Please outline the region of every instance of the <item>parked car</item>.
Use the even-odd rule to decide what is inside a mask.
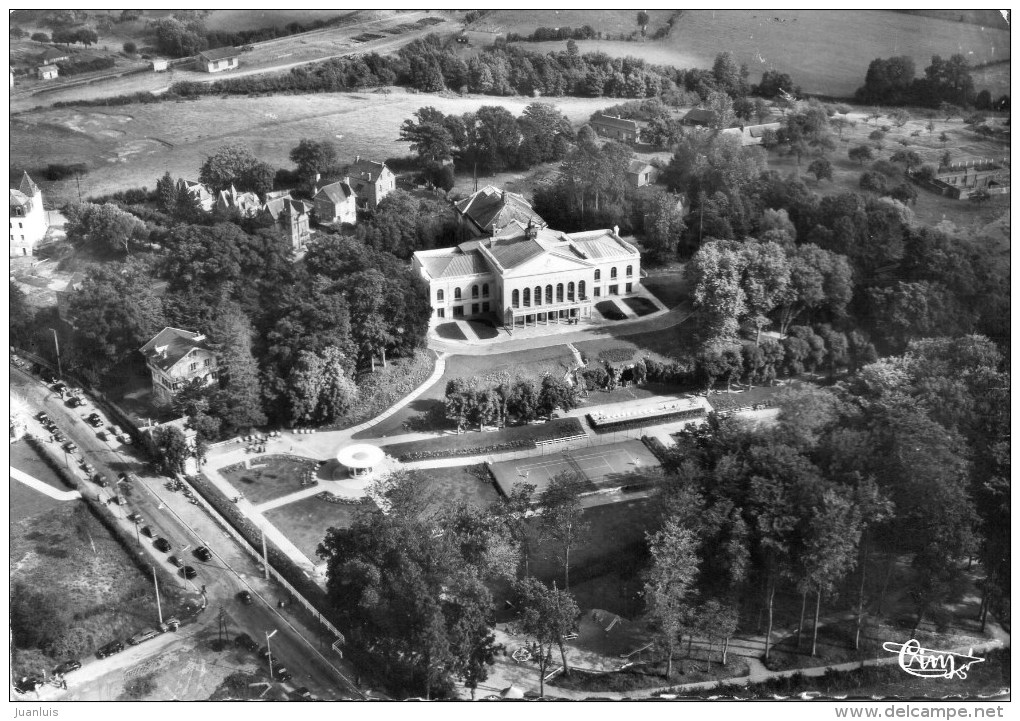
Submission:
[[[123,642],[117,641],[113,641],[99,648],[95,653],[96,657],[100,659],[105,658],[121,651],[125,648]]]
[[[170,632],[176,632],[181,625],[179,620],[175,617],[170,617],[160,624],[159,631],[163,633]]]
[[[196,578],[198,574],[196,570],[192,566],[188,565],[189,566],[185,566],[181,569],[181,573],[184,578],[190,580]]]
[[[38,677],[30,676],[26,676],[15,679],[14,686],[15,691],[21,694],[35,692],[39,687],[43,685],[44,681]]]
[[[144,518],[140,514],[136,512],[137,513],[132,513],[127,516],[127,519],[137,524],[144,523]]]
[[[53,674],[59,676],[81,668],[81,662],[75,658],[62,663],[53,669]]]
[[[260,647],[247,633],[242,633],[235,638],[235,645],[239,647],[254,653],[260,651]]]
[[[158,550],[165,553],[168,552],[172,549],[172,544],[164,538],[160,537],[154,541],[153,546]]]
[[[119,440],[124,444],[129,446],[132,442],[131,438],[127,433],[123,433],[118,436],[118,440]]]
[[[108,435],[107,431],[103,430],[99,430],[97,433],[97,437],[101,440],[103,441],[107,441],[108,439]]]
[[[36,416],[37,419],[41,422],[45,422],[49,420],[48,415],[44,412],[40,411]]]
[[[93,482],[100,486],[104,488],[109,487],[109,483],[105,476],[97,473],[93,478]]]
[[[73,408],[79,407],[85,404],[83,400],[80,396],[73,396],[68,400],[68,405]]]
[[[285,667],[281,666],[274,669],[274,675],[279,681],[284,682],[292,678],[292,674]]]
[[[98,428],[103,425],[103,419],[96,413],[94,412],[86,418],[87,422],[94,427]]]
[[[116,437],[120,436],[123,432],[121,428],[117,425],[113,425],[110,429],[112,436]]]
[[[297,699],[304,700],[312,700],[313,697],[310,691],[307,687],[300,687],[293,692],[293,696]]]
[[[254,602],[251,594],[248,590],[243,590],[237,594],[237,598],[245,605],[250,605]]]
[[[139,530],[141,534],[148,537],[152,537],[154,534],[152,528],[148,526],[142,526]]]
[[[128,639],[127,644],[133,646],[156,637],[159,635],[159,632],[153,629],[150,629],[136,634]]]
[[[57,381],[57,382],[53,384],[52,389],[53,390],[58,393],[66,391],[67,387],[65,383],[61,381]]]
[[[204,562],[208,562],[212,559],[212,555],[209,549],[204,546],[200,546],[194,550],[194,555],[200,560]]]
[[[177,556],[172,555],[168,557],[167,561],[176,567],[180,569],[183,565],[183,561]]]

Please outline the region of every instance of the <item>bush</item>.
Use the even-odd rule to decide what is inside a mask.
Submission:
[[[57,62],[57,66],[62,76],[69,76],[108,69],[115,66],[115,60],[111,57],[100,57],[87,60]]]
[[[861,175],[859,186],[863,189],[878,193],[885,193],[887,188],[887,183],[886,176],[879,172],[871,171],[867,171]]]
[[[657,415],[652,415],[641,418],[635,418],[605,421],[596,420],[590,414],[587,416],[591,426],[596,433],[608,433],[666,423],[705,417],[708,411],[701,407]]]
[[[532,449],[536,447],[534,441],[522,439],[483,446],[453,449],[440,449],[429,451],[418,451],[400,455],[397,459],[401,462],[421,461],[425,460],[480,455],[526,449]]]
[[[123,44],[123,50],[125,53],[133,55],[137,52],[137,46],[133,41],[129,41]]]
[[[45,33],[40,32],[36,32],[31,35],[31,40],[42,43],[50,43],[50,37]]]
[[[46,168],[43,174],[46,179],[52,181],[59,181],[67,179],[76,175],[86,175],[88,172],[88,167],[84,164],[80,163],[76,164],[69,164],[51,163]]]

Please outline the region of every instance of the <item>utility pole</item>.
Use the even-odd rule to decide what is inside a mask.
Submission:
[[[158,614],[160,624],[164,623],[163,622],[159,593],[158,588],[158,583],[156,575],[156,571],[155,567],[152,567],[154,584],[156,596]]]
[[[266,632],[267,650],[267,654],[269,666],[269,672],[271,681],[273,677],[273,668],[271,652],[270,639],[273,636],[278,632],[278,629],[271,632],[273,633]]]
[[[269,565],[268,561],[266,541],[265,537],[264,528],[260,527],[260,531],[261,535],[263,556],[264,568],[264,576],[266,580],[269,580]]]
[[[76,170],[75,174],[79,203],[79,205],[82,201],[80,186],[80,172]]]
[[[55,345],[57,362],[58,368],[58,378],[62,379],[62,373],[60,357],[58,338],[56,330],[50,327],[50,329],[53,335]]]

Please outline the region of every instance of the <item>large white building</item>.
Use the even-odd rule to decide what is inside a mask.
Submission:
[[[43,193],[25,172],[18,189],[9,189],[9,213],[10,257],[32,255],[35,245],[46,236],[48,225],[46,212],[43,207]]]
[[[467,241],[456,247],[415,252],[412,263],[429,284],[434,317],[440,319],[464,319],[492,314],[507,328],[565,322],[591,318],[593,305],[603,298],[632,294],[640,280],[640,255],[636,248],[621,239],[616,228],[567,234],[534,225],[522,226],[514,221],[496,236]]]

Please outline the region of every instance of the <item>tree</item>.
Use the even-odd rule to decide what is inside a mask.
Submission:
[[[693,532],[679,524],[676,519],[670,517],[656,534],[647,534],[651,560],[644,591],[649,614],[655,624],[657,643],[668,654],[665,677],[668,681],[671,677],[675,647],[689,626],[693,613],[695,590],[694,586],[699,564],[697,539]]]
[[[756,346],[760,340],[761,329],[771,323],[767,315],[775,308],[787,302],[791,294],[790,279],[790,268],[785,251],[776,243],[760,243],[749,240],[743,244],[743,270],[741,282],[743,289],[748,316],[756,329]]]
[[[541,415],[551,418],[554,411],[559,407],[563,411],[569,411],[577,407],[579,401],[577,389],[569,384],[564,380],[548,374],[542,381],[537,401],[537,412]]]
[[[923,161],[918,153],[914,151],[899,150],[894,153],[893,154],[890,159],[893,162],[901,162],[905,164],[908,169],[921,165]]]
[[[886,176],[880,172],[870,171],[865,171],[861,176],[859,183],[861,189],[871,191],[881,195],[886,193],[887,187],[887,183]]]
[[[815,158],[807,168],[808,172],[814,175],[819,182],[824,178],[832,181],[833,177],[832,164],[827,158]]]
[[[902,109],[896,109],[889,114],[889,116],[895,126],[901,128],[909,121],[910,117],[908,112]]]
[[[78,203],[66,206],[63,211],[66,218],[65,229],[69,241],[74,245],[87,246],[99,251],[129,252],[132,245],[141,242],[149,236],[145,223],[132,214],[124,211],[109,202],[99,205],[91,203]]]
[[[544,681],[547,674],[548,659],[554,644],[560,648],[565,677],[570,675],[563,640],[565,636],[575,629],[580,613],[575,601],[566,590],[550,589],[533,577],[528,577],[515,584],[515,589],[521,614],[521,626],[524,633],[534,637],[538,645],[539,659],[540,696],[544,696]]]
[[[155,429],[152,434],[153,443],[156,449],[158,462],[163,473],[172,477],[185,474],[185,464],[191,453],[184,434],[177,426],[162,426]]]
[[[645,219],[646,238],[644,244],[649,260],[658,261],[673,258],[676,254],[681,236],[686,229],[683,217],[682,198],[676,194],[661,192],[655,195],[650,204],[650,211]]]
[[[862,145],[852,147],[848,152],[849,159],[859,162],[862,167],[866,160],[873,160],[873,152],[870,146]]]
[[[737,610],[732,604],[722,602],[716,599],[708,599],[697,611],[698,624],[711,639],[722,639],[721,664],[726,667],[729,642],[736,630],[740,619]]]
[[[131,56],[137,52],[137,46],[133,41],[129,41],[124,43],[123,47],[123,51]]]
[[[637,25],[641,27],[643,34],[649,22],[649,16],[647,12],[642,10],[637,13]]]
[[[317,141],[309,139],[302,139],[297,146],[290,151],[289,159],[297,165],[297,171],[299,175],[310,189],[319,181],[320,176],[324,179],[331,179],[338,176],[340,169],[340,162],[336,145],[331,141]]]
[[[504,531],[517,546],[524,561],[524,577],[530,576],[530,529],[527,520],[527,515],[532,508],[531,500],[536,489],[535,484],[515,483],[509,495],[502,496],[489,507],[488,516],[503,527]]]
[[[691,295],[695,309],[702,313],[710,336],[718,338],[735,338],[739,329],[738,319],[746,313],[746,296],[741,280],[743,273],[743,256],[737,251],[728,247],[726,243],[719,241],[706,242],[685,267],[685,275],[693,290]]]
[[[320,353],[301,351],[289,377],[290,386],[291,416],[295,424],[328,424],[352,410],[357,400],[358,390],[352,378],[353,363],[340,349],[329,345]]]
[[[590,530],[590,523],[585,520],[584,513],[579,500],[582,488],[582,480],[571,471],[566,471],[559,474],[551,480],[549,486],[540,494],[538,503],[542,511],[539,523],[540,537],[552,540],[556,545],[555,554],[564,565],[564,589],[569,591],[570,551],[585,539]]]
[[[233,186],[240,190],[250,190],[249,183],[252,179],[248,176],[259,162],[247,147],[237,144],[232,144],[220,148],[205,160],[200,170],[199,179],[215,193]]]
[[[221,390],[216,396],[213,403],[213,413],[223,421],[225,434],[234,435],[265,424],[266,418],[261,406],[261,387],[257,365],[252,350],[252,337],[254,332],[248,318],[236,304],[230,304],[221,309],[209,338],[218,346]]]

